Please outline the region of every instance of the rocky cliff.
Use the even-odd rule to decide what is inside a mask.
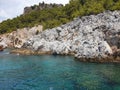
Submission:
[[[68,54],[72,53],[78,58],[91,58],[100,57],[104,58],[113,55],[113,53],[119,51],[120,47],[120,11],[116,11],[112,12],[111,11],[107,11],[96,15],[85,16],[83,17],[74,19],[73,21],[64,25],[52,29],[46,30],[31,38],[24,43],[23,47],[31,50],[43,52],[51,52],[54,54]]]
[[[26,49],[30,50],[28,51],[22,49],[20,52],[20,50],[14,51],[13,52],[21,53],[34,54],[55,54],[66,55],[71,54],[75,56],[77,58],[84,61],[97,61],[103,60],[113,62],[120,62],[120,19],[120,11],[116,11],[112,12],[111,11],[107,11],[97,15],[93,15],[75,18],[73,21],[55,28],[46,30],[41,32],[38,32],[36,36],[34,32],[34,34],[31,34],[32,36],[27,35],[27,33],[21,35],[30,36],[28,37],[27,37],[21,46],[25,49]],[[27,29],[30,30],[32,29]]]

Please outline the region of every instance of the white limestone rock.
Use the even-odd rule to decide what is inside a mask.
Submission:
[[[73,21],[66,24],[52,29],[46,30],[34,36],[30,39],[25,42],[27,48],[33,47],[34,50],[51,51],[54,53],[61,54],[67,54],[71,52],[75,52],[75,56],[79,58],[82,57],[103,57],[105,56],[113,53],[111,49],[112,44],[114,47],[116,45],[118,48],[118,46],[120,46],[115,44],[114,46],[112,42],[112,38],[116,36],[118,39],[114,42],[118,42],[119,40],[119,34],[118,34],[120,31],[120,11],[116,11],[112,12],[110,11],[106,11],[108,12],[104,12],[97,15],[84,16],[84,17],[74,19]],[[42,49],[38,48],[41,47]]]

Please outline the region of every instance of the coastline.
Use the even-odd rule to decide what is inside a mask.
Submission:
[[[101,57],[87,58],[74,58],[77,60],[82,62],[86,62],[97,63],[119,63],[120,65],[120,56],[116,58],[112,56],[108,57]]]
[[[120,63],[120,55],[114,56],[116,55],[112,55],[104,57],[93,57],[89,58],[85,57],[81,57],[81,58],[75,57],[75,55],[73,52],[66,54],[57,54],[50,51],[36,51],[28,49],[22,48],[20,49],[14,49],[11,51],[9,52],[13,54],[27,55],[67,55],[74,56],[75,58],[75,60],[82,62],[98,63]]]
[[[66,54],[67,53],[58,54],[54,53],[51,51],[37,51],[23,48],[19,49],[14,49],[11,51],[10,52],[10,53],[24,55],[67,55],[74,56],[74,53],[73,52]]]
[[[76,60],[76,57],[78,61],[89,62],[97,62],[101,63],[106,62],[112,62],[119,63],[120,61],[120,26],[120,11],[116,11],[110,12],[112,11],[108,11],[95,15],[85,16],[76,18],[72,21],[66,24],[51,29],[43,30],[41,25],[30,28],[19,29],[15,32],[10,33],[10,34],[1,36],[1,46],[14,47],[14,49],[10,52],[13,53],[25,55],[71,55],[75,57]],[[39,31],[36,35],[36,33],[39,29]]]

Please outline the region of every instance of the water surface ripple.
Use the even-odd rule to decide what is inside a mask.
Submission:
[[[120,90],[120,64],[105,64],[89,63],[85,63],[74,60],[74,57],[68,56],[54,56],[50,55],[38,56],[25,56],[9,54],[8,51],[3,51],[5,52],[0,52],[0,90]]]

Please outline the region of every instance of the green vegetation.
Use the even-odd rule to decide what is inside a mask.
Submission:
[[[43,25],[44,29],[51,28],[58,26],[62,24],[64,24],[68,22],[74,18],[79,16],[83,16],[93,14],[97,14],[102,12],[106,10],[112,10],[110,11],[116,10],[120,10],[120,0],[70,0],[70,3],[62,7],[55,7],[51,9],[46,9],[39,11],[32,11],[31,13],[19,16],[19,17],[14,18],[11,20],[9,19],[0,23],[0,34],[1,34],[13,31],[17,29],[17,28],[32,27],[32,26],[40,24]]]

